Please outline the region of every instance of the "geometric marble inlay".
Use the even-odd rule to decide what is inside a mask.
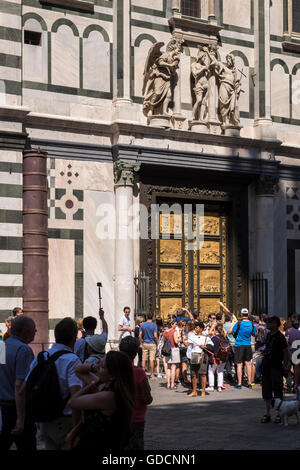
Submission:
[[[287,221],[287,230],[300,230],[300,205],[296,204],[290,205],[292,204],[288,204],[286,207]],[[295,189],[297,188],[292,188]]]

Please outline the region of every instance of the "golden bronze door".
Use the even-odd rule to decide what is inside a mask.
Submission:
[[[208,314],[212,312],[216,313],[220,311],[219,301],[223,301],[226,305],[227,297],[227,216],[224,212],[216,211],[205,205],[204,212],[204,239],[203,246],[198,250],[195,243],[194,249],[188,249],[188,234],[185,216],[179,214],[159,213],[159,238],[156,243],[156,314],[166,320],[169,314],[174,314],[179,307],[186,307],[192,312],[201,312],[201,319],[206,319]],[[193,213],[193,231],[196,226],[196,213]],[[181,239],[177,239],[178,233],[182,233]]]

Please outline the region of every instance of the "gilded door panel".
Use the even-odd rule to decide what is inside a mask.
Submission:
[[[214,236],[219,236],[220,234],[219,222],[220,218],[219,216],[204,216],[204,237],[205,235]]]
[[[201,269],[200,272],[200,293],[219,293],[221,289],[220,288],[220,270],[216,270],[208,269],[210,270]]]
[[[168,316],[168,315],[172,315],[176,314],[177,309],[181,307],[182,307],[182,302],[181,298],[162,298],[161,296],[160,301],[160,313],[164,321],[166,321]]]
[[[167,214],[163,214],[161,213],[159,217],[160,217],[160,233],[163,234],[181,234],[182,232],[182,218],[181,214],[173,214],[175,213]]]
[[[160,242],[160,262],[163,263],[181,263],[182,261],[182,241],[180,240],[165,240],[161,239]]]
[[[220,262],[220,243],[217,241],[204,241],[203,246],[199,251],[200,251],[200,260],[199,260],[201,264],[219,264]]]
[[[182,290],[182,270],[180,269],[173,269],[161,268],[160,271],[160,291],[163,292],[181,292]]]
[[[207,320],[208,315],[211,313],[217,313],[220,311],[219,298],[200,298],[200,304],[201,320],[203,321]]]

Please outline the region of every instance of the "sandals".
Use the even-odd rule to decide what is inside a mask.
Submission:
[[[269,415],[264,415],[261,420],[261,423],[267,423],[271,422],[271,416]]]

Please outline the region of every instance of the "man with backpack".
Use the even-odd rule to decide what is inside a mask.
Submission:
[[[32,351],[28,344],[33,341],[36,331],[35,323],[32,319],[26,316],[20,316],[14,319],[11,328],[11,335],[5,342],[5,359],[4,363],[0,363],[0,414],[2,414],[2,431],[0,434],[0,448],[3,450],[9,450],[14,441],[18,450],[36,450],[36,427],[33,421],[25,417],[25,379],[34,356]]]
[[[237,367],[237,376],[238,382],[235,386],[236,389],[242,389],[242,373],[243,363],[245,363],[247,373],[248,383],[248,388],[252,390],[251,377],[251,361],[252,357],[251,340],[252,335],[255,335],[256,331],[255,327],[249,319],[248,308],[244,308],[241,310],[242,320],[236,323],[230,331],[229,329],[229,334],[233,334],[236,340],[234,350],[235,348],[235,360]]]
[[[59,450],[63,449],[66,436],[72,428],[80,419],[80,412],[66,407],[66,403],[72,395],[80,390],[82,383],[75,373],[75,367],[81,363],[80,359],[73,352],[73,350],[77,335],[77,323],[71,318],[65,318],[56,325],[54,333],[56,342],[47,350],[38,354],[31,364],[29,373],[26,378],[26,412],[32,419],[40,424],[41,433],[44,438],[46,450]]]
[[[265,321],[266,319],[266,315],[262,316],[258,321],[258,325],[256,326],[255,343],[255,351],[251,360],[252,370],[252,382],[259,383],[261,382],[261,375],[260,368],[263,357],[263,352],[265,348],[266,343],[267,335],[269,331],[266,327]]]

